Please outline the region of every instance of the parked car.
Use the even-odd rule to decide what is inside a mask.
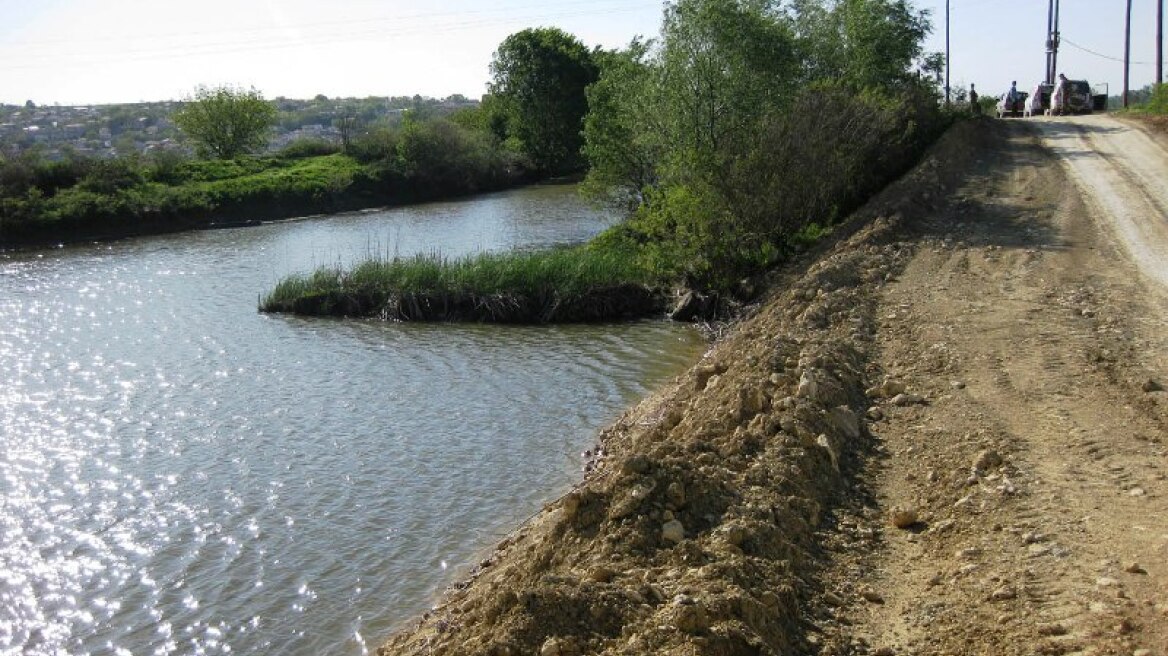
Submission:
[[[1061,107],[1052,107],[1055,85],[1043,82],[1038,84],[1030,96],[1031,100],[1027,107],[1026,114],[1039,114],[1049,111],[1056,114],[1087,114],[1093,111],[1102,111],[1106,109],[1107,99],[1107,85],[1103,85],[1099,88],[1093,88],[1087,80],[1068,80],[1067,96]]]
[[[1029,96],[1026,92],[1017,91],[1014,95],[1012,102],[1009,97],[1009,93],[1003,94],[1000,98],[996,106],[996,114],[998,118],[1004,118],[1008,116],[1018,117],[1024,115],[1026,105],[1026,101]]]
[[[1094,105],[1090,83],[1085,80],[1068,80],[1068,87],[1066,102],[1062,113],[1067,114],[1084,114],[1092,112]]]

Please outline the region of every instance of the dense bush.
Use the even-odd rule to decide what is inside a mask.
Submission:
[[[385,125],[380,125],[374,127],[362,134],[355,136],[345,152],[362,163],[388,162],[395,158],[399,139],[399,129]]]
[[[340,153],[342,149],[339,143],[317,138],[301,138],[290,143],[279,152],[280,157],[288,159],[298,159],[330,155]]]
[[[936,93],[911,70],[914,65],[932,71],[937,57],[924,55],[920,44],[928,30],[927,16],[903,0],[851,0],[835,3],[806,0],[779,12],[766,3],[728,3],[717,0],[679,0],[667,6],[660,40],[597,56],[601,77],[589,90],[590,112],[584,123],[585,151],[591,165],[584,188],[595,197],[634,208],[627,223],[602,236],[602,244],[637,249],[648,270],[693,287],[721,290],[773,263],[813,226],[817,231],[839,219],[909,166],[918,152],[945,124]]]
[[[1154,84],[1152,88],[1151,94],[1147,102],[1143,107],[1143,110],[1150,114],[1161,115],[1168,115],[1168,85],[1162,84]]]

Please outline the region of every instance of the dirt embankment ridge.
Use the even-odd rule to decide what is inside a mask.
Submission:
[[[483,655],[712,654],[1163,654],[1168,596],[1164,586],[1168,547],[1164,437],[1168,416],[1156,376],[1165,369],[1168,341],[1146,289],[1071,188],[1055,158],[1026,127],[987,120],[957,125],[914,170],[859,211],[829,244],[774,277],[769,298],[669,388],[640,404],[601,434],[601,458],[578,486],[504,540],[428,614],[388,640],[378,653]]]

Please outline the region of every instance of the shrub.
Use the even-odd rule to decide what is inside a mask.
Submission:
[[[77,186],[81,189],[101,194],[112,194],[120,190],[130,188],[143,182],[144,178],[142,168],[137,161],[126,158],[120,158],[109,160],[98,160],[91,163],[89,170]]]
[[[287,159],[300,159],[312,157],[325,156],[339,153],[342,149],[339,143],[317,138],[302,138],[292,142],[280,151],[278,156]]]
[[[172,184],[176,184],[183,181],[182,168],[183,164],[188,161],[187,157],[180,152],[172,150],[156,150],[149,155],[145,173],[145,177],[151,181]]]
[[[386,126],[379,126],[366,133],[353,138],[347,152],[359,162],[366,163],[391,161],[396,155],[399,136],[397,129]]]
[[[1162,84],[1154,84],[1151,96],[1144,108],[1147,113],[1159,115],[1168,115],[1168,85]]]

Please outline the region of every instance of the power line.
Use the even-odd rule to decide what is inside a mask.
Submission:
[[[1116,62],[1123,63],[1124,59],[1120,57],[1109,56],[1078,44],[1063,36],[1061,41],[1079,50],[1103,59]],[[1154,65],[1156,62],[1144,61],[1132,61],[1131,64],[1142,65]]]
[[[503,26],[513,24],[529,24],[547,19],[546,15],[514,16],[504,18],[500,17],[451,22],[439,25],[415,25],[396,29],[374,28],[336,32],[289,40],[278,35],[256,42],[241,44],[237,41],[224,41],[167,47],[152,47],[75,55],[56,53],[37,58],[35,62],[26,62],[0,64],[0,70],[34,69],[64,63],[82,63],[91,65],[130,58],[167,59],[247,53],[296,48],[349,41],[366,37],[398,37],[422,34],[443,34],[484,27]],[[590,9],[555,14],[555,18],[590,16],[599,14],[608,15],[640,11],[640,8],[597,8],[596,3],[589,3]]]
[[[323,27],[354,25],[369,26],[381,23],[407,23],[446,18],[465,19],[475,16],[484,16],[486,20],[509,20],[521,16],[507,17],[508,13],[535,10],[540,11],[540,18],[547,19],[584,15],[579,9],[565,14],[555,13],[560,9],[571,9],[583,6],[589,9],[589,13],[606,13],[610,11],[635,11],[650,8],[642,7],[629,8],[627,1],[608,0],[609,8],[594,0],[578,0],[554,1],[550,1],[496,7],[476,10],[423,12],[389,16],[304,22],[240,28],[228,28],[211,31],[182,31],[146,34],[144,38],[150,40],[171,40],[212,35],[217,36],[235,36],[245,38],[272,32],[281,33],[290,30],[312,30]],[[69,38],[55,39],[39,39],[35,41],[11,41],[1,47],[18,47],[22,49],[61,45],[97,45],[143,38],[143,34],[137,33],[132,35],[124,34],[98,38],[82,39]],[[659,11],[659,7],[652,5],[653,11]]]

